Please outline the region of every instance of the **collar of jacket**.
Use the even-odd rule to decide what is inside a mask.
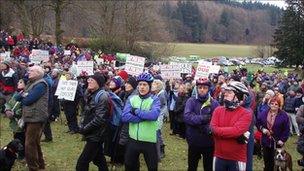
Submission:
[[[149,93],[145,95],[140,95],[139,93],[139,97],[142,99],[145,99],[151,96],[151,92],[149,92]]]
[[[211,106],[211,96],[209,96],[207,100],[202,104],[201,109],[207,106]]]

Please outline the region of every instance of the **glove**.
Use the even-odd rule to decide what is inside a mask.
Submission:
[[[237,142],[240,144],[247,144],[248,143],[249,135],[250,137],[250,133],[251,132],[247,131],[245,133],[237,138]]]
[[[7,118],[13,118],[14,112],[10,110],[6,110],[8,111],[5,111],[5,114]]]
[[[136,108],[132,108],[131,110],[131,114],[136,115],[136,112],[134,112],[138,109]]]

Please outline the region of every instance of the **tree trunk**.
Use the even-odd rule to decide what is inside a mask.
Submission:
[[[62,9],[63,1],[61,0],[56,0],[55,9],[54,8],[55,14],[55,31],[56,41],[56,45],[60,45],[62,41],[62,33],[65,31],[61,30],[61,17]]]

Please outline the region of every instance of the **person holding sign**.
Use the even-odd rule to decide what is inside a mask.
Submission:
[[[139,171],[139,156],[142,152],[143,154],[149,171],[157,170],[158,164],[158,157],[156,144],[157,140],[157,136],[158,124],[157,120],[159,116],[161,111],[160,106],[160,101],[158,97],[151,94],[151,89],[152,83],[154,79],[152,75],[148,73],[142,73],[137,77],[138,87],[138,95],[132,95],[128,100],[123,111],[122,117],[122,121],[129,124],[129,134],[130,138],[126,149],[125,160],[125,171]]]

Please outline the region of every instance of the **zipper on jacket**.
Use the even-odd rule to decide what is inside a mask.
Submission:
[[[137,123],[137,140],[139,140],[138,137],[139,127],[139,123]],[[141,99],[140,109],[141,111],[143,100],[143,99]]]

